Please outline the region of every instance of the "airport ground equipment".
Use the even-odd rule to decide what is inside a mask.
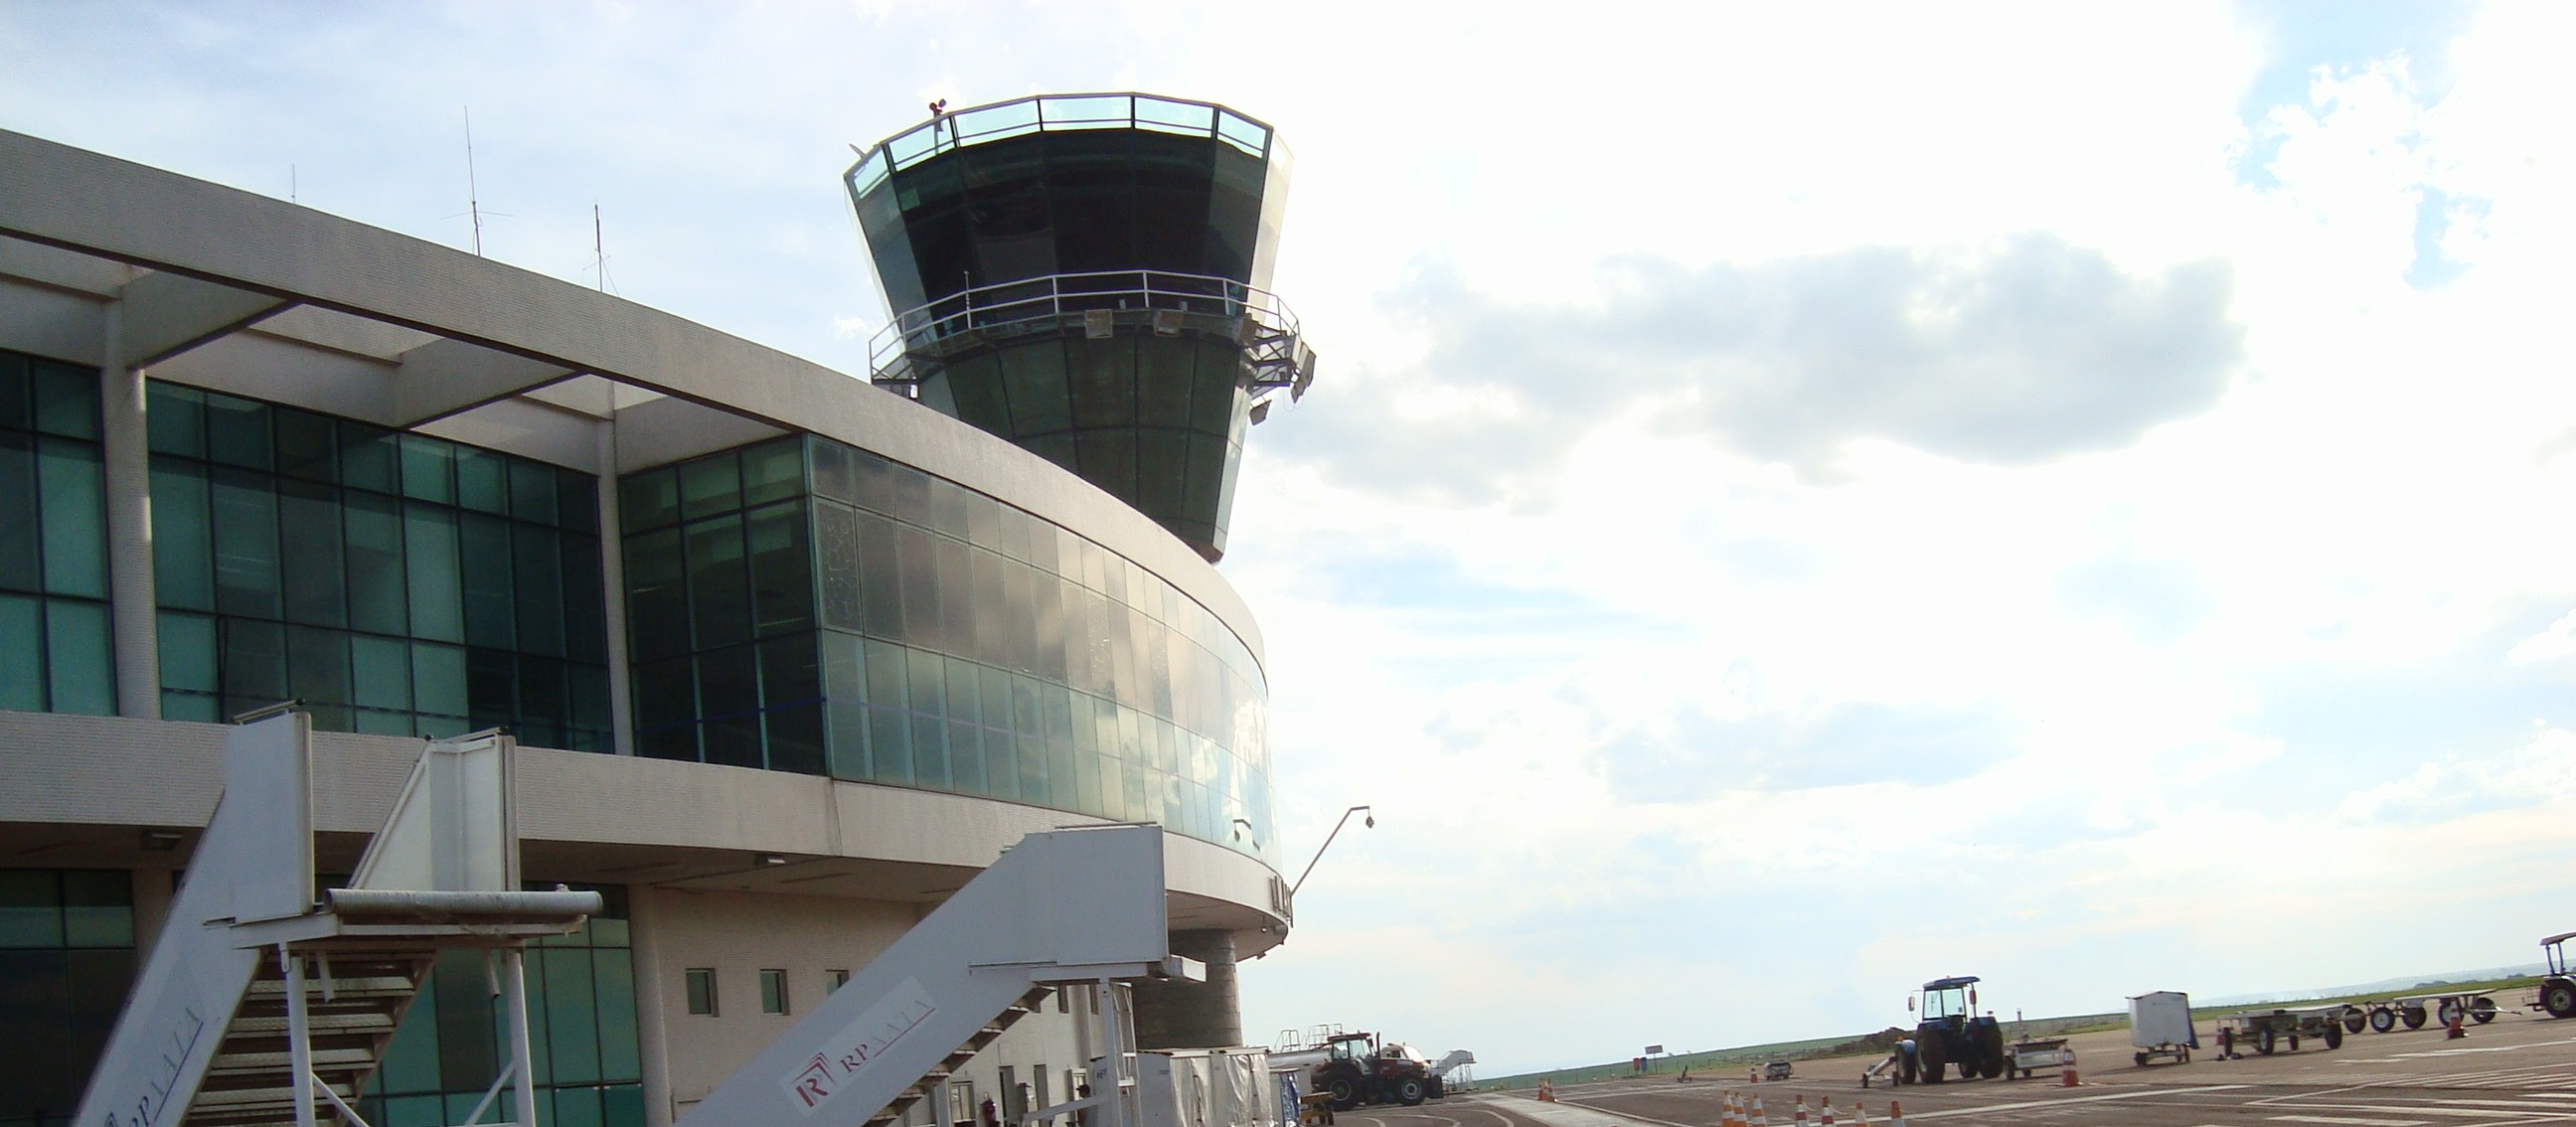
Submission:
[[[315,893],[309,717],[289,711],[232,727],[225,739],[225,787],[155,948],[102,1054],[76,1122],[102,1127],[316,1127],[321,1118],[369,1127],[353,1106],[439,950],[484,949],[506,1005],[508,1064],[464,1122],[493,1127],[537,1127],[521,948],[531,938],[575,932],[602,903],[597,892],[520,889],[512,741],[494,733],[429,743],[347,886]],[[947,1077],[1058,987],[1085,983],[1100,988],[1103,1056],[1094,1059],[1090,1094],[1025,1114],[1023,1125],[1077,1117],[1090,1127],[1248,1127],[1274,1118],[1258,1097],[1263,1050],[1229,1050],[1223,1077],[1249,1094],[1228,1098],[1234,1121],[1191,1111],[1167,1090],[1175,1068],[1137,1060],[1128,981],[1192,976],[1198,964],[1169,955],[1161,827],[1112,825],[1028,834],[693,1108],[676,1127],[885,1127],[923,1099],[944,1103]]]
[[[507,736],[486,734],[428,744],[345,888],[316,890],[310,717],[290,710],[236,725],[225,734],[223,790],[157,942],[99,1060],[75,1122],[111,1127],[312,1127],[323,1116],[364,1124],[351,1108],[442,949],[482,949],[510,1015],[509,1062],[471,1118],[499,1104],[498,1123],[535,1125],[522,948],[529,939],[575,932],[602,903],[598,892],[521,890],[515,823],[513,745]]]
[[[2486,992],[2450,992],[2410,995],[2391,998],[2386,1004],[2395,1008],[2399,1017],[2409,1029],[2421,1028],[2428,1019],[2446,1027],[2457,1017],[2483,1025],[2493,1020],[2499,1007]],[[2372,1021],[2374,1031],[2385,1031]]]
[[[2251,1048],[2260,1055],[2272,1055],[2285,1041],[2290,1051],[2297,1051],[2301,1037],[2322,1040],[2328,1049],[2340,1048],[2345,1034],[2342,1004],[2293,1009],[2283,1008],[2244,1011],[2221,1019],[2221,1027],[2232,1050]]]
[[[2542,940],[2548,970],[2538,983],[2536,1005],[2552,1017],[2561,1019],[2576,1017],[2576,967],[2572,967],[2565,946],[2572,939],[2576,939],[2576,931],[2549,937]]]
[[[2178,991],[2158,991],[2129,997],[2128,1004],[2135,1064],[2142,1067],[2157,1058],[2169,1058],[2178,1063],[2189,1063],[2191,1050],[2199,1047],[2188,995]]]
[[[1781,1060],[1768,1062],[1764,1065],[1763,1077],[1764,1081],[1779,1081],[1791,1079],[1792,1074],[1792,1065],[1790,1061]]]
[[[2030,1077],[2035,1069],[2062,1068],[2075,1062],[2075,1054],[2067,1046],[2068,1038],[2017,1039],[2007,1047],[2003,1075],[2008,1080]]]
[[[1924,1083],[1941,1083],[1945,1070],[1955,1064],[1962,1080],[1980,1076],[1991,1079],[2001,1076],[2006,1066],[2005,1046],[1998,1021],[1991,1013],[1977,1014],[1976,976],[1957,976],[1932,980],[1921,988],[1919,1008],[1916,999],[1909,999],[1908,1007],[1917,1011],[1918,1022],[1913,1039],[1917,1044],[1915,1077]],[[1911,1079],[1900,1073],[1900,1081]]]
[[[1412,1047],[1398,1043],[1381,1044],[1376,1033],[1354,1032],[1329,1035],[1322,1046],[1325,1058],[1311,1070],[1312,1089],[1329,1094],[1335,1110],[1347,1110],[1364,1105],[1394,1103],[1411,1106],[1446,1095],[1442,1073],[1435,1073],[1429,1060]]]

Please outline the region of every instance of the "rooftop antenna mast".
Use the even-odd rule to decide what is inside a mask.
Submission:
[[[476,183],[471,135],[470,106],[464,108],[465,141],[469,178],[469,214],[472,226],[473,252],[478,258],[483,255],[481,232],[482,228],[479,207],[479,193]]]
[[[605,294],[609,290],[606,270],[604,250],[604,237],[600,205],[594,202],[594,268],[597,273],[597,284],[599,292]]]

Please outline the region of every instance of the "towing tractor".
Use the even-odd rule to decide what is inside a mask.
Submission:
[[[2546,938],[2541,941],[2545,954],[2548,971],[2540,980],[2537,991],[2537,1005],[2552,1017],[2562,1019],[2576,1017],[2576,967],[2571,967],[2566,945],[2572,939],[2576,939],[2576,931]]]
[[[2006,1067],[2004,1040],[1997,1020],[1991,1013],[1977,1014],[1976,975],[1936,979],[1923,985],[1918,999],[1908,998],[1908,1008],[1915,1011],[1918,1022],[1913,1039],[1915,1048],[1910,1059],[1900,1059],[1899,1082],[1941,1083],[1948,1068],[1955,1066],[1961,1079],[2001,1077]]]
[[[1323,1047],[1327,1058],[1313,1068],[1312,1081],[1314,1091],[1328,1095],[1335,1110],[1347,1110],[1364,1105],[1394,1103],[1411,1106],[1444,1096],[1442,1077],[1423,1054],[1407,1045],[1392,1042],[1381,1047],[1376,1033],[1340,1033],[1329,1036]]]

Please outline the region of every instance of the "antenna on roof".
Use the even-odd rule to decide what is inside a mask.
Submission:
[[[600,206],[594,202],[594,260],[593,267],[596,272],[598,289],[602,293],[611,292],[604,251],[604,234]]]
[[[480,258],[483,253],[481,235],[481,216],[479,210],[479,194],[476,182],[471,135],[470,110],[469,106],[464,108],[465,143],[469,177],[469,207],[473,236],[473,253]]]
[[[290,202],[299,202],[298,181],[296,164],[290,163]]]

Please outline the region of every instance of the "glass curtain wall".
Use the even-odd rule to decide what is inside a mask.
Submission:
[[[605,908],[574,935],[543,940],[527,949],[526,971],[531,1049],[539,1127],[642,1127],[645,1122],[632,959],[624,888],[604,887]],[[358,1108],[374,1127],[440,1127],[463,1123],[496,1078],[507,1056],[506,1005],[492,995],[482,951],[446,951],[400,1025]],[[501,1123],[510,1116],[505,1095],[480,1122]]]
[[[104,714],[116,712],[107,572],[99,375],[95,370],[10,352],[0,352],[0,710]]]
[[[610,752],[603,583],[594,477],[496,452],[156,381],[149,386],[152,512],[164,718],[214,721],[288,698],[303,700],[323,730],[434,737],[504,726],[530,745]]]
[[[69,1123],[122,1006],[135,973],[132,885],[128,872],[111,870],[0,869],[0,1037],[6,1037],[8,1051],[0,1054],[0,1127],[61,1127]]]
[[[786,770],[1014,801],[1113,819],[1147,821],[1267,859],[1272,814],[1266,741],[1266,685],[1247,647],[1213,615],[1147,570],[1081,536],[982,494],[828,439],[795,436],[633,475],[621,481],[639,753],[660,757]]]

